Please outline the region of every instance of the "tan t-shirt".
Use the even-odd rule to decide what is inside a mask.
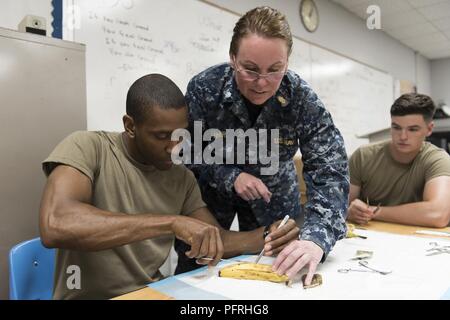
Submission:
[[[440,176],[450,176],[450,157],[443,149],[439,148],[428,142],[424,142],[420,151],[414,160],[408,164],[403,164],[399,163],[393,159],[389,149],[390,140],[359,147],[351,156],[349,162],[350,178],[351,184],[361,187],[360,199],[365,202],[368,197],[371,205],[393,206],[407,203],[423,201],[423,194],[425,183],[434,178]]]
[[[71,166],[82,172],[92,181],[93,191],[92,205],[107,211],[133,214],[188,215],[197,209],[206,206],[202,200],[199,188],[193,173],[183,166],[174,166],[166,171],[159,171],[155,167],[143,165],[131,158],[126,149],[120,133],[96,132],[75,132],[62,141],[43,163],[44,171],[48,176],[58,163]],[[126,245],[113,249],[94,252],[86,252],[60,249],[57,252],[53,298],[58,299],[106,299],[135,290],[161,278],[159,269],[167,257],[174,240],[174,236],[164,236]],[[68,289],[67,280],[74,273],[67,273],[67,268],[71,265],[79,266],[81,273],[81,289]]]

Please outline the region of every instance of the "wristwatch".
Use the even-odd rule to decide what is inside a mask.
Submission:
[[[264,239],[268,236],[270,232],[270,228],[271,224],[267,225],[266,225],[264,229],[263,235],[263,239]]]

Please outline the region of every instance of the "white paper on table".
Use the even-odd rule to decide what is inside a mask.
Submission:
[[[284,283],[275,283],[264,281],[231,279],[217,277],[218,270],[231,262],[223,262],[219,264],[209,277],[187,276],[178,279],[198,288],[215,293],[233,299],[247,299],[251,300],[268,299],[274,300],[307,299],[439,299],[450,288],[450,255],[444,253],[439,255],[427,256],[427,250],[431,248],[429,242],[436,242],[442,245],[450,245],[450,241],[446,240],[400,235],[364,230],[358,230],[359,234],[367,236],[367,239],[353,238],[341,240],[337,243],[324,264],[320,264],[316,272],[322,274],[323,282],[321,286],[309,289],[303,289],[300,278],[307,270],[302,270],[296,277],[291,287],[287,287]],[[358,261],[351,260],[356,254],[356,250],[364,250],[373,251],[373,257],[367,260],[370,266],[382,270],[392,270],[392,274],[384,275],[368,272],[358,272],[340,273],[336,271],[341,268],[365,269],[358,265]],[[274,258],[262,257],[261,263],[271,264]],[[257,257],[252,256],[245,260],[252,261]]]

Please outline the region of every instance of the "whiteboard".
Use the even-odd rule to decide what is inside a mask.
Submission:
[[[340,129],[345,141],[347,153],[351,154],[358,146],[368,143],[368,139],[361,139],[356,137],[390,127],[390,108],[392,104],[394,95],[394,85],[392,76],[321,48],[311,46],[312,79],[311,85],[331,114],[336,125]]]
[[[70,10],[79,21],[70,29],[64,24],[64,38],[86,44],[87,109],[88,129],[119,131],[123,129],[121,119],[125,111],[126,94],[131,84],[141,76],[151,73],[161,73],[170,77],[184,92],[191,77],[209,67],[229,60],[228,52],[233,28],[239,16],[203,2],[195,0],[66,0],[64,18],[68,16],[66,12]],[[368,140],[358,139],[356,135],[379,130],[388,127],[389,108],[393,99],[392,76],[344,57],[295,38],[292,52],[289,62],[289,68],[295,71],[312,86],[331,113],[336,124],[343,134],[348,154]]]

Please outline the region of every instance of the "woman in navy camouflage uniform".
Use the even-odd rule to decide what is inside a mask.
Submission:
[[[205,201],[213,214],[224,228],[229,228],[237,212],[240,231],[266,228],[270,233],[265,245],[266,255],[279,255],[274,264],[274,270],[292,276],[305,266],[309,268],[307,282],[309,283],[319,262],[323,262],[337,240],[345,236],[345,217],[347,206],[349,184],[348,175],[348,164],[342,136],[333,123],[331,116],[317,96],[305,81],[288,68],[288,60],[292,47],[292,36],[285,16],[278,11],[268,7],[259,7],[248,12],[236,23],[230,47],[230,62],[211,67],[192,78],[187,89],[186,97],[189,109],[191,135],[194,133],[194,123],[201,124],[203,132],[211,128],[219,129],[223,134],[215,139],[223,139],[225,147],[226,129],[268,129],[277,129],[279,134],[277,141],[279,152],[279,166],[276,173],[268,175],[261,174],[262,163],[249,164],[249,147],[245,149],[246,164],[227,164],[225,154],[223,164],[192,164],[187,166],[196,174]],[[304,221],[299,239],[284,247],[274,249],[276,223],[287,214],[294,219],[303,213]],[[300,147],[308,200],[301,213],[298,185],[293,156]],[[176,247],[179,254],[178,273],[192,268],[183,253],[185,249],[177,243]],[[235,148],[225,151],[237,153]]]

